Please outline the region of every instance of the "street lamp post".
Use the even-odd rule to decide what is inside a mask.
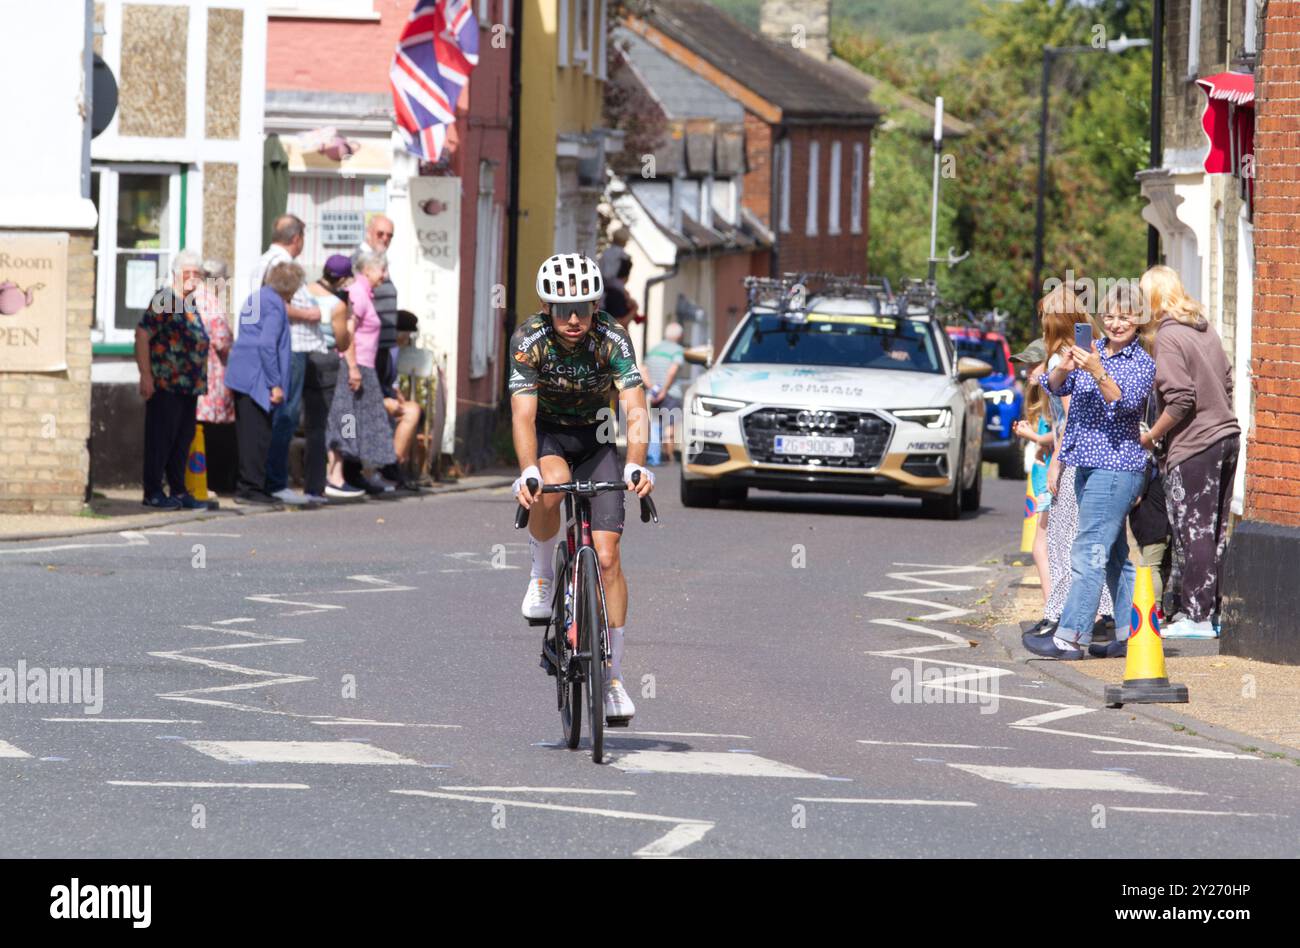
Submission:
[[[1041,87],[1041,110],[1038,149],[1038,163],[1033,270],[1031,296],[1036,299],[1041,293],[1044,249],[1047,134],[1049,119],[1050,83],[1052,64],[1055,57],[1075,53],[1101,52],[1110,53],[1121,53],[1129,49],[1151,45],[1150,39],[1130,39],[1122,35],[1119,40],[1109,41],[1103,46],[1081,45],[1063,47],[1044,45]],[[1033,314],[1033,331],[1036,336],[1040,330],[1036,307]]]

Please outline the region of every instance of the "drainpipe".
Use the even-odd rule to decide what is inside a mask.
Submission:
[[[510,72],[511,122],[508,143],[508,158],[510,173],[510,183],[507,214],[507,251],[505,335],[508,342],[517,324],[518,274],[519,198],[521,119],[521,96],[522,88],[521,73],[523,24],[523,0],[510,0],[514,35],[511,43]],[[501,380],[502,404],[508,403],[508,372],[503,372]]]
[[[1161,167],[1163,163],[1162,130],[1163,45],[1164,35],[1164,0],[1154,0],[1152,43],[1150,146],[1149,167],[1153,169]],[[1159,232],[1154,225],[1148,224],[1147,261],[1149,267],[1158,263],[1160,241]]]

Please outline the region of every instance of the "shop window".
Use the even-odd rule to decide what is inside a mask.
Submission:
[[[100,217],[94,243],[96,262],[96,311],[92,338],[99,343],[131,343],[141,314],[159,288],[167,283],[172,256],[181,248],[180,231],[179,168],[171,166],[121,164],[94,167],[92,178],[92,197]]]

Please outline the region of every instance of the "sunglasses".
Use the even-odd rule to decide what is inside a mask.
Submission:
[[[590,303],[584,302],[579,303],[556,303],[552,305],[552,315],[560,318],[567,319],[575,315],[581,318],[587,318],[590,314]]]

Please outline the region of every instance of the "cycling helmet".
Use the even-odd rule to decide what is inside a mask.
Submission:
[[[550,303],[581,302],[600,300],[605,292],[600,271],[596,263],[582,254],[572,253],[554,255],[547,259],[539,269],[536,280],[537,294],[542,301]]]

